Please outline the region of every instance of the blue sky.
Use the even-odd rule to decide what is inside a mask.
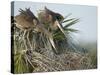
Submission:
[[[15,15],[19,14],[18,10],[20,9],[18,8],[26,9],[24,8],[29,8],[30,6],[30,8],[35,15],[37,16],[37,13],[39,9],[44,9],[44,6],[48,6],[46,7],[50,9],[53,11],[58,12],[62,14],[64,16],[68,15],[69,13],[73,13],[72,14],[69,18],[75,17],[76,18],[80,18],[80,22],[76,24],[73,26],[71,27],[74,28],[75,28],[79,30],[79,32],[74,34],[74,36],[77,40],[82,41],[96,41],[97,39],[97,7],[95,6],[91,6],[77,5],[61,4],[53,4],[49,3],[51,4],[46,3],[42,3],[26,2],[18,2],[18,1],[14,3],[14,15]]]

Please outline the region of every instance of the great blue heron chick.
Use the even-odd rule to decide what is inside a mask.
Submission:
[[[24,39],[24,43],[27,50],[28,48],[26,44],[26,41],[28,41],[29,44],[32,50],[32,46],[31,43],[29,39],[29,33],[35,26],[37,22],[38,24],[38,20],[37,19],[31,11],[29,7],[28,10],[26,7],[26,10],[22,10],[22,9],[19,10],[20,14],[16,15],[14,19],[15,19],[16,23],[15,22],[16,26],[17,27],[23,31],[24,31],[23,37]],[[26,38],[27,40],[25,40]]]
[[[46,7],[44,7],[46,8],[39,13],[38,14],[39,20],[44,24],[48,25],[49,28],[51,28],[51,30],[57,30],[58,28],[63,32],[64,36],[65,34],[62,24],[61,26],[61,23],[64,19],[64,17],[60,14],[52,11]]]

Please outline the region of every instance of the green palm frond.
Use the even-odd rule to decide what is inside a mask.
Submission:
[[[65,37],[61,32],[54,34],[53,38],[54,36],[54,39],[58,40],[62,40],[66,38]]]
[[[25,73],[29,72],[29,68],[27,64],[28,64],[25,60],[25,56],[24,55],[26,54],[22,53],[17,53],[19,54],[14,55],[14,64],[15,70],[14,68],[14,73]]]
[[[70,27],[71,26],[77,23],[78,21],[79,23],[79,19],[75,19],[73,20],[69,23],[64,26],[64,28]]]
[[[73,20],[76,18],[73,18],[65,20],[61,23],[65,23]]]
[[[78,30],[70,28],[65,28],[63,29],[67,32],[78,32]]]

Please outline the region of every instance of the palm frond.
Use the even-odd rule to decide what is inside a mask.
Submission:
[[[76,18],[73,18],[65,20],[61,23],[65,23],[73,20]]]
[[[70,28],[65,28],[63,29],[67,32],[76,32],[77,34],[78,30]]]
[[[71,22],[65,25],[64,28],[70,27],[71,26],[77,23],[78,21],[79,23],[79,19],[76,19]]]
[[[14,57],[14,64],[15,62],[14,66],[15,68],[14,73],[25,73],[29,72],[29,67],[27,62],[26,62],[24,57],[26,56],[24,56],[25,54],[21,52],[21,53],[16,54]]]

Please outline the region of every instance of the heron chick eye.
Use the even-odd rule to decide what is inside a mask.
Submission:
[[[33,21],[34,26],[38,25],[37,24],[37,22],[34,18]]]

